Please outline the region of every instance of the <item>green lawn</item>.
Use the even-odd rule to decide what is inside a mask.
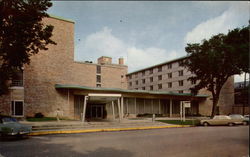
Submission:
[[[185,122],[178,120],[156,120],[158,121],[170,124],[185,125],[199,125],[199,120],[186,120]]]
[[[32,118],[28,118],[25,120],[32,122],[36,122],[49,121],[56,121],[57,120],[56,117],[46,117],[40,118],[36,118],[30,117]]]

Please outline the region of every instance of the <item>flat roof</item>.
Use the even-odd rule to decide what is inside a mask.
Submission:
[[[75,23],[73,20],[64,18],[64,17],[57,16],[49,14],[49,17],[56,19],[57,19],[68,22]]]
[[[177,93],[162,91],[156,91],[138,90],[132,90],[116,88],[101,88],[84,86],[78,85],[60,84],[55,84],[55,88],[58,89],[76,89],[85,90],[100,91],[115,92],[126,93],[143,94],[160,95],[177,96],[192,96],[192,94],[190,93]],[[209,96],[207,95],[195,95],[195,97],[205,98]]]
[[[138,70],[131,72],[125,75],[130,75],[138,72],[146,70],[159,66],[166,64],[167,64],[178,61],[179,60],[181,60],[186,58],[189,56],[185,56],[181,57],[171,60],[164,62],[151,66]]]

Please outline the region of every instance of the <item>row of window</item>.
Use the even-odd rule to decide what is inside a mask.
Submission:
[[[167,69],[172,69],[172,63],[168,63],[170,64],[167,64]],[[162,72],[162,66],[158,66],[160,67],[157,67],[157,72]],[[150,68],[152,69],[147,70],[149,74],[153,74],[153,69],[155,68]],[[138,73],[134,73],[136,74],[133,74],[134,78],[137,78],[138,77]],[[142,76],[145,76],[145,71],[143,71],[141,72]],[[179,61],[178,64],[179,62],[179,67],[181,65],[183,61]],[[129,79],[132,79],[132,75],[129,75]],[[182,75],[179,76],[182,76],[183,75],[183,71],[182,69],[182,73],[181,71]]]
[[[184,75],[183,70],[179,70],[181,71],[178,71],[178,76],[183,76]],[[168,78],[172,78],[172,73],[168,73],[167,76],[168,74]],[[158,77],[159,79],[157,80],[161,80],[162,79],[162,75],[159,75]],[[130,74],[129,79],[131,79],[131,75]],[[135,75],[137,79],[137,77],[139,76]],[[143,76],[144,76],[144,75],[143,74]]]
[[[179,80],[181,81],[178,81],[179,86],[183,86],[184,85],[184,81],[183,80]],[[172,82],[169,82],[168,84],[168,88],[172,88]],[[191,81],[192,86],[194,84],[196,84],[196,81]],[[129,82],[129,86],[132,86],[133,85],[132,82]],[[142,83],[145,84],[145,79],[142,79]],[[135,84],[138,85],[139,81],[137,81],[139,80],[135,81]],[[150,82],[153,82],[153,78],[150,78]],[[161,89],[161,88],[160,87],[160,89]]]
[[[158,89],[162,89],[162,84],[158,84]],[[154,90],[154,86],[152,85],[148,87],[151,89],[149,90]],[[178,93],[183,93],[183,90],[179,90]],[[147,88],[145,87],[140,88],[143,90],[144,90]],[[138,90],[138,88],[134,88],[137,90]],[[172,85],[171,84],[171,86],[172,86]]]
[[[102,66],[98,65],[96,67],[96,87],[101,87],[101,67]]]

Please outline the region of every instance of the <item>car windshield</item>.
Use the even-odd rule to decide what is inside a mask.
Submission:
[[[4,122],[16,122],[18,121],[14,118],[10,117],[5,117],[1,120]]]

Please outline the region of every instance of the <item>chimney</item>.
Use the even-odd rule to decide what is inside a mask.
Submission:
[[[100,56],[102,57],[98,58],[98,64],[112,64],[112,58],[110,57],[104,56]]]
[[[124,59],[123,58],[119,58],[119,65],[124,65]]]

